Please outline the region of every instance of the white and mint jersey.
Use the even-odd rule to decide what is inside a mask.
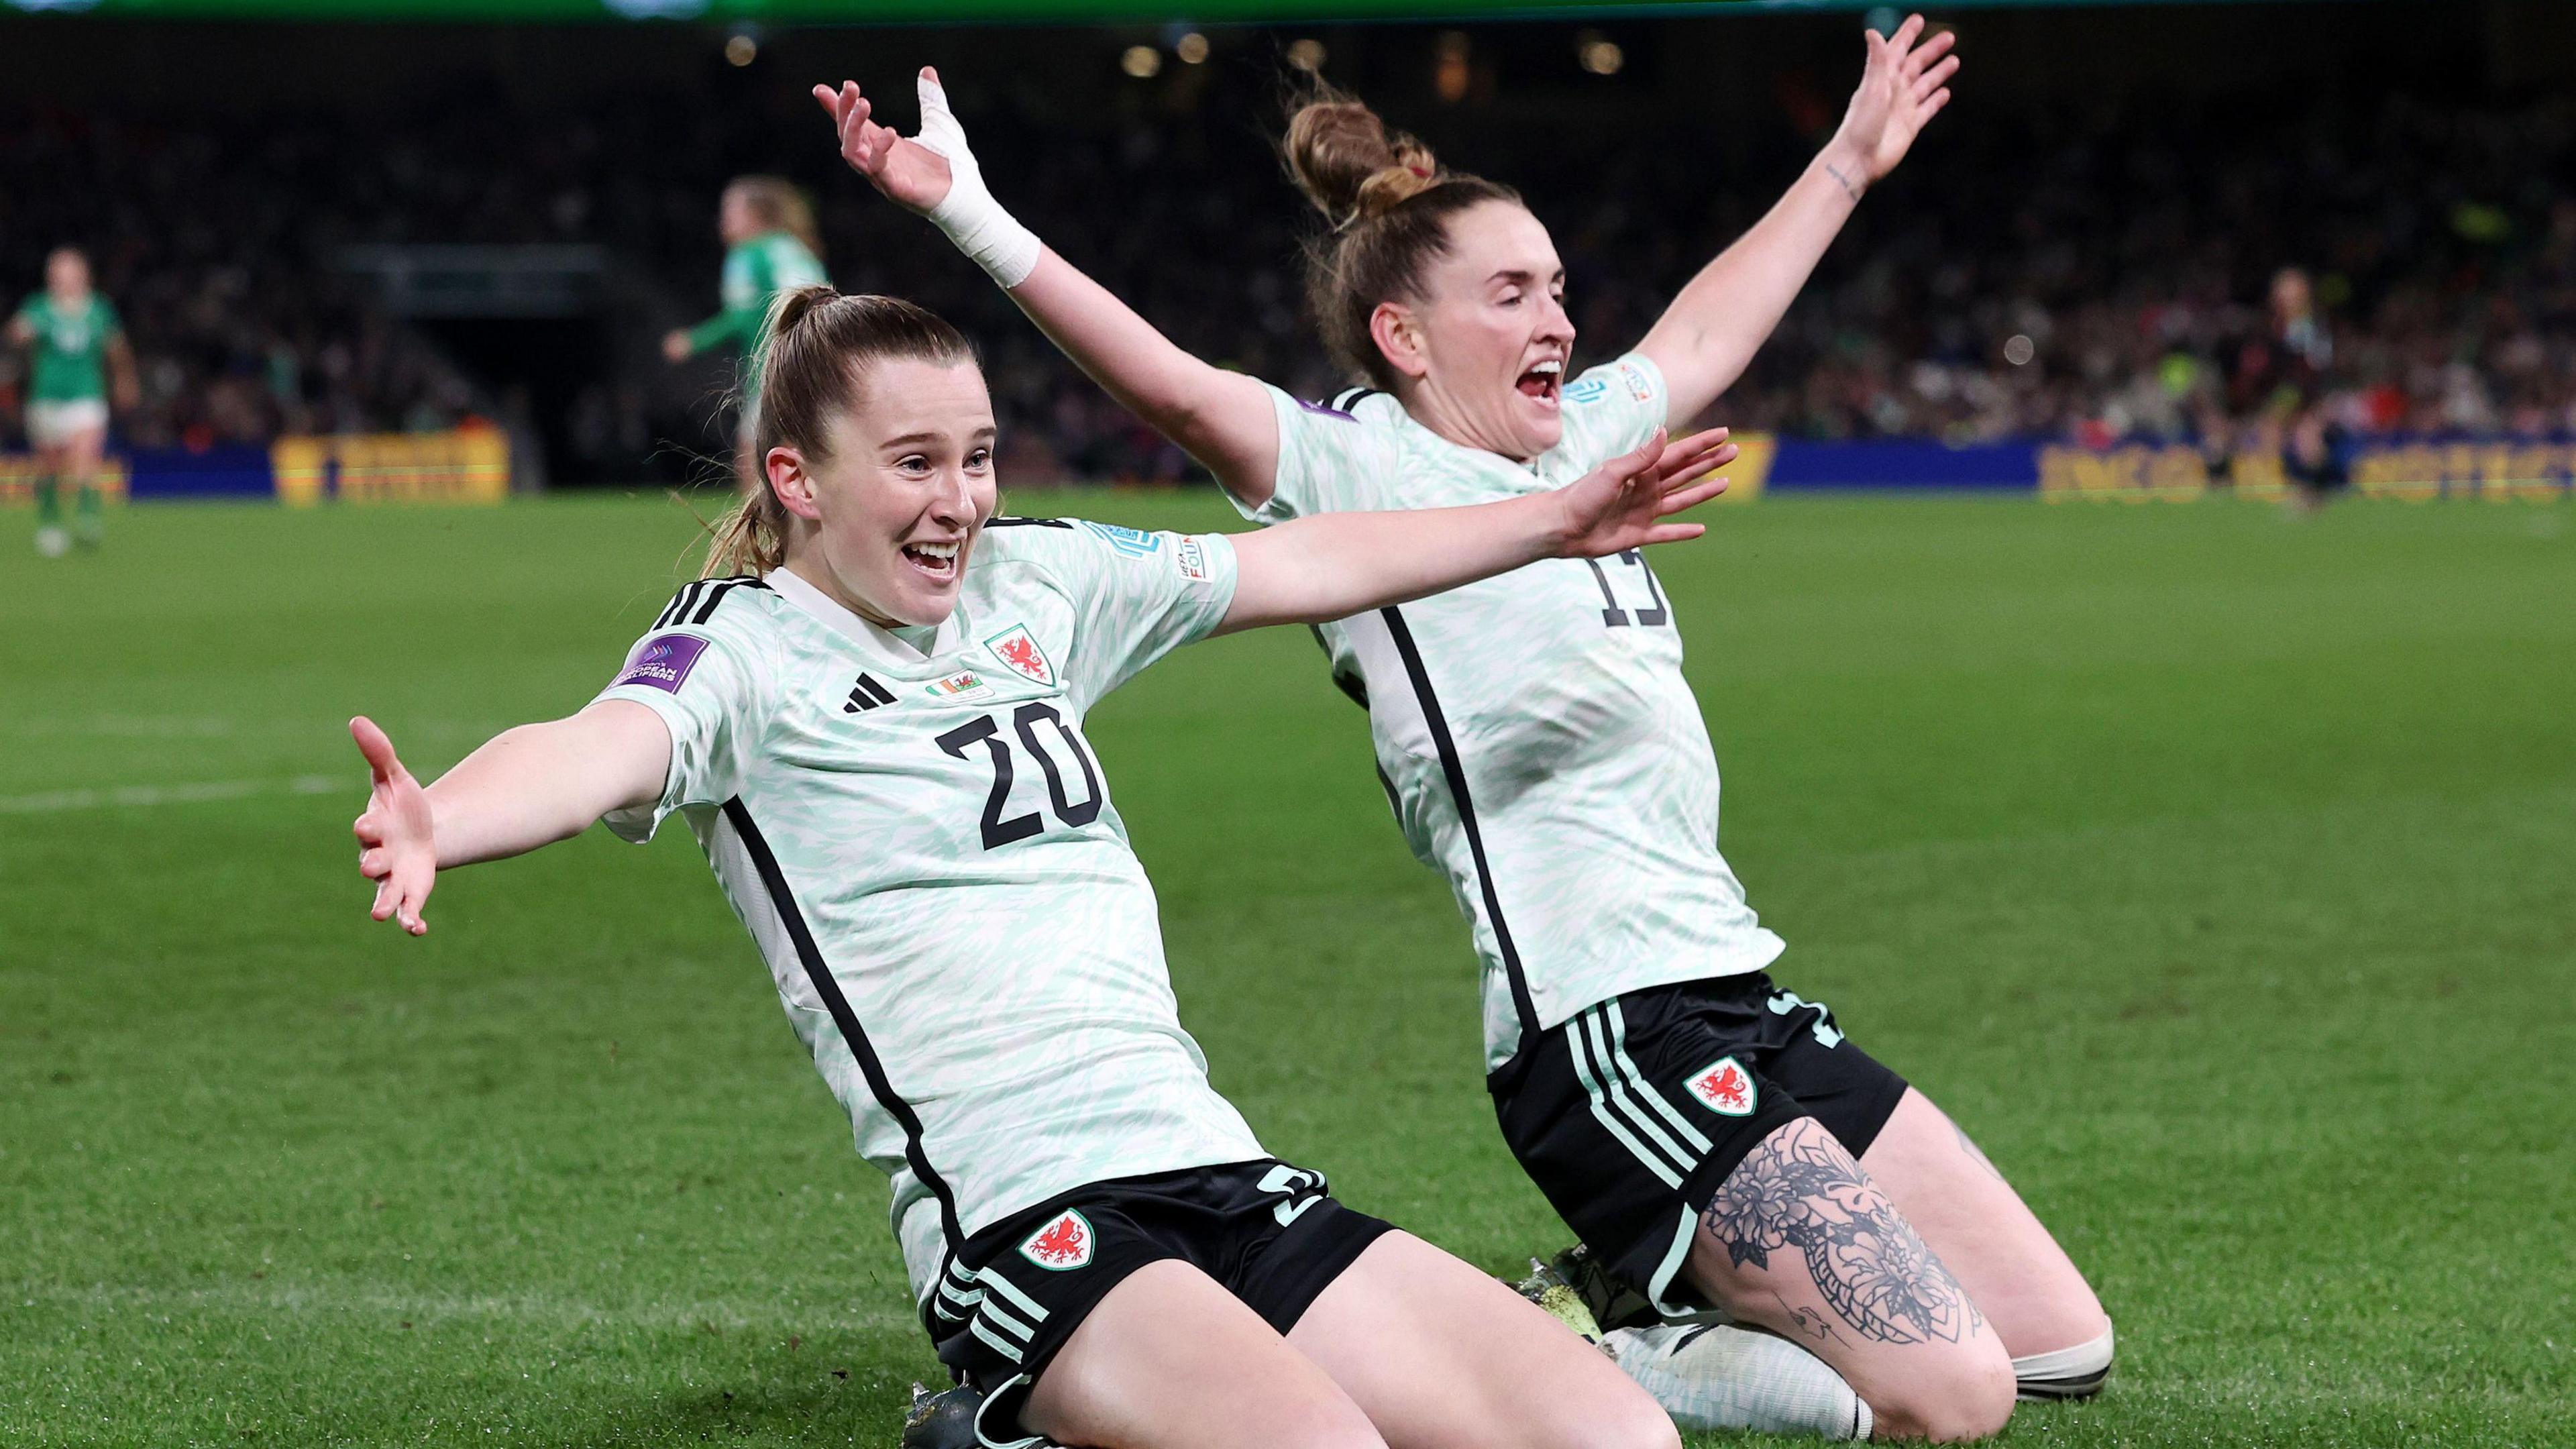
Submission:
[[[1365,691],[1377,759],[1412,851],[1448,878],[1481,957],[1488,1071],[1510,1060],[1522,1039],[1627,991],[1762,969],[1784,948],[1758,921],[1718,846],[1720,776],[1698,704],[1682,673],[1682,643],[1668,602],[1641,552],[1596,561],[1550,560],[1421,601],[1343,620],[1320,629],[1337,679]],[[1353,391],[1324,408],[1271,389],[1281,434],[1275,493],[1248,517],[1265,524],[1317,513],[1475,505],[1562,486],[1642,442],[1666,419],[1667,389],[1654,362],[1634,353],[1581,375],[1564,388],[1560,445],[1529,465],[1449,442],[1412,420],[1389,394]]]
[[[851,613],[793,573],[691,584],[675,598],[602,696],[650,706],[671,731],[672,759],[661,800],[607,821],[620,836],[642,842],[673,811],[682,813],[770,967],[790,1021],[853,1123],[859,1153],[893,1178],[893,1219],[917,1298],[939,1283],[943,1259],[979,1229],[1061,1192],[1101,1180],[1264,1157],[1242,1117],[1210,1087],[1201,1051],[1180,1026],[1159,934],[1157,905],[1082,729],[1092,703],[1157,658],[1214,630],[1234,597],[1236,559],[1229,541],[1057,521],[994,520],[971,546],[958,608],[920,650]]]

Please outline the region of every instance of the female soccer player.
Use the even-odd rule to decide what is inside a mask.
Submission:
[[[30,349],[33,359],[25,418],[26,431],[38,457],[36,547],[47,557],[61,557],[75,540],[92,547],[103,541],[104,521],[96,476],[102,460],[109,419],[110,382],[118,408],[132,409],[140,398],[133,355],[113,306],[93,291],[88,263],[80,251],[65,246],[47,257],[47,289],[28,298],[5,328],[9,344]],[[67,479],[75,492],[76,535],[63,526],[60,489]]]
[[[819,232],[808,201],[789,181],[773,176],[736,177],[721,195],[718,221],[720,235],[727,247],[720,287],[722,310],[694,327],[669,331],[661,344],[666,359],[677,364],[717,346],[732,346],[742,354],[735,465],[736,482],[746,496],[755,495],[763,484],[752,457],[760,383],[762,329],[775,300],[783,292],[827,282]]]
[[[1778,1360],[1755,1371],[1774,1383],[1710,1382],[1687,1356],[1717,1338],[1680,1328],[1652,1328],[1621,1348],[1621,1362],[1683,1419],[1883,1436],[1979,1437],[2003,1426],[2016,1392],[2090,1393],[2109,1369],[2111,1326],[2082,1276],[2008,1184],[1929,1100],[1848,1040],[1832,1015],[1766,976],[1783,943],[1758,923],[1717,846],[1719,776],[1667,601],[1639,552],[1593,561],[1550,561],[1421,602],[1346,617],[1321,629],[1337,675],[1369,704],[1378,759],[1412,848],[1450,879],[1484,967],[1488,1081],[1507,1142],[1607,1275],[1669,1321],[1703,1303],[1813,1350],[1831,1394]],[[1284,148],[1299,183],[1333,225],[1311,251],[1311,301],[1336,356],[1372,383],[1319,406],[1189,356],[1010,217],[991,197],[932,71],[921,73],[922,134],[909,140],[878,124],[857,86],[817,87],[849,162],[892,200],[931,219],[1109,392],[1206,464],[1249,516],[1268,523],[1358,509],[1436,507],[1515,497],[1561,484],[1671,422],[1696,417],[1743,370],[1868,186],[1892,170],[1948,98],[1949,42],[1912,17],[1891,36],[1868,35],[1866,72],[1834,137],[1769,214],[1692,279],[1635,351],[1568,382],[1574,330],[1561,301],[1563,271],[1547,231],[1508,187],[1450,172],[1355,101],[1330,95],[1296,112]]]
[[[1611,1364],[1483,1274],[1331,1199],[1321,1175],[1272,1160],[1206,1080],[1203,1058],[1177,1021],[1150,890],[1082,729],[1094,701],[1171,649],[1216,632],[1345,616],[1551,557],[1604,555],[1701,531],[1662,519],[1719,491],[1705,475],[1729,450],[1709,434],[1666,445],[1661,435],[1563,488],[1469,509],[1320,517],[1235,540],[993,516],[995,427],[985,382],[963,336],[918,306],[814,287],[782,300],[763,387],[760,438],[767,488],[727,520],[704,579],[680,590],[597,701],[572,717],[504,732],[424,790],[370,721],[351,722],[376,783],[356,828],[377,917],[419,935],[435,872],[568,839],[598,818],[637,842],[679,811],[771,967],[788,1014],[852,1119],[860,1151],[894,1179],[894,1222],[922,1314],[943,1358],[982,1390],[981,1443],[1123,1446],[1523,1446],[1679,1449],[1669,1420]]]

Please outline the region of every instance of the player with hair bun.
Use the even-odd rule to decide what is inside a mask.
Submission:
[[[1627,1370],[1687,1426],[1803,1429],[1841,1437],[1977,1438],[2001,1429],[2016,1397],[2094,1393],[2112,1362],[2111,1325],[2087,1283],[2015,1191],[1929,1099],[1853,1044],[1834,1015],[1768,977],[1784,943],[1759,923],[1718,846],[1719,774],[1667,600],[1641,552],[1543,563],[1413,604],[1350,614],[1319,629],[1340,682],[1369,707],[1377,761],[1409,844],[1450,880],[1483,966],[1487,1081],[1507,1143],[1583,1243],[1558,1261]],[[1890,172],[1945,103],[1958,62],[1918,16],[1866,42],[1866,70],[1836,134],[1769,213],[1694,276],[1634,350],[1576,377],[1562,266],[1547,229],[1508,186],[1452,171],[1353,97],[1324,91],[1294,111],[1282,146],[1295,179],[1330,224],[1309,248],[1309,295],[1326,344],[1362,385],[1318,405],[1192,357],[1051,250],[992,199],[934,72],[921,72],[922,133],[907,140],[879,123],[857,85],[817,89],[849,163],[891,199],[938,224],[1087,374],[1212,470],[1246,516],[1278,527],[1347,510],[1447,507],[1529,495],[1564,483],[1661,428],[1697,417],[1741,374],[1869,186]]]
[[[963,1436],[992,1449],[1054,1442],[1125,1449],[1347,1449],[1472,1444],[1489,1449],[1679,1449],[1670,1421],[1638,1387],[1499,1283],[1331,1197],[1320,1174],[1273,1160],[1207,1080],[1204,1058],[1177,1019],[1153,898],[1082,726],[1095,701],[1172,649],[1218,632],[1342,617],[1558,556],[1608,555],[1701,532],[1666,517],[1715,495],[1722,439],[1645,440],[1564,487],[1471,508],[1326,516],[1233,539],[996,516],[995,423],[983,375],[963,335],[912,303],[810,287],[784,296],[776,312],[757,425],[764,487],[722,525],[705,578],[680,589],[598,699],[572,717],[503,732],[424,789],[371,721],[351,722],[375,785],[355,828],[376,917],[420,935],[436,872],[565,840],[599,819],[638,843],[674,812],[684,817],[770,967],[790,1021],[850,1118],[859,1152],[893,1179],[893,1221],[917,1304],[940,1356],[978,1392]]]

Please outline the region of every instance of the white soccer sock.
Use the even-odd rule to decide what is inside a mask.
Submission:
[[[1658,1324],[1642,1328],[1616,1330],[1604,1337],[1623,1371],[1648,1391],[1683,1430],[1753,1430],[1777,1433],[1813,1433],[1834,1440],[1867,1440],[1873,1427],[1870,1409],[1835,1370],[1796,1344],[1770,1334],[1724,1325]]]
[[[2012,1364],[2023,1398],[2084,1398],[2098,1392],[2114,1359],[2114,1331],[2108,1327],[2095,1339],[2063,1349],[2012,1359]]]

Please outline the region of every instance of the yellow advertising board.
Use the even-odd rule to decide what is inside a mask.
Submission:
[[[278,500],[291,506],[310,506],[325,502],[495,504],[505,501],[510,491],[509,441],[505,433],[492,429],[465,429],[438,433],[293,436],[278,439],[270,450]]]

